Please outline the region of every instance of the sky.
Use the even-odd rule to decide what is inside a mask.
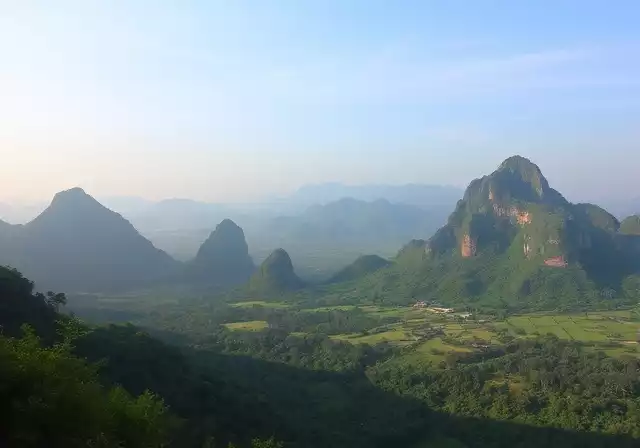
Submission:
[[[610,2],[585,0],[489,1],[274,0],[184,1],[143,0],[77,1],[0,1],[0,201],[30,201],[48,199],[57,191],[79,185],[96,196],[136,195],[152,199],[182,197],[221,202],[244,202],[289,192],[304,184],[336,181],[351,184],[376,183],[422,183],[466,186],[471,179],[493,171],[505,157],[519,153],[537,162],[553,186],[575,200],[640,196],[640,2],[629,0]]]

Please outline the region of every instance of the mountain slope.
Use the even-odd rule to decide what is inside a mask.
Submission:
[[[415,241],[406,246],[397,257],[398,265],[410,268],[395,285],[406,290],[407,295],[421,294],[437,300],[447,299],[451,302],[478,301],[517,304],[532,301],[544,306],[583,300],[600,300],[604,291],[608,297],[621,290],[625,278],[637,272],[629,244],[622,244],[619,221],[600,207],[589,204],[572,204],[550,186],[538,166],[523,157],[515,156],[508,159],[492,174],[472,181],[446,224],[427,241]]]
[[[70,291],[97,291],[120,290],[145,286],[175,274],[179,266],[171,257],[156,248],[136,231],[132,225],[118,214],[104,207],[81,189],[75,188],[57,194],[48,208],[32,221],[20,228],[2,260],[19,268],[36,281],[38,287]]]
[[[249,253],[243,230],[229,219],[224,219],[216,228],[202,245],[194,259],[188,266],[189,278],[196,281],[214,285],[227,286],[241,284],[247,282],[255,270],[255,267]]]
[[[304,286],[302,280],[295,274],[292,262],[288,253],[283,249],[276,249],[261,265],[258,271],[252,277],[249,285],[250,289],[268,292],[283,292],[297,290]]]
[[[620,225],[620,233],[628,235],[636,235],[640,236],[640,215],[635,215],[625,218]]]
[[[368,274],[372,273],[391,265],[391,262],[383,258],[376,255],[364,255],[355,260],[355,261],[338,272],[330,278],[329,283],[336,283],[354,280],[363,277]]]

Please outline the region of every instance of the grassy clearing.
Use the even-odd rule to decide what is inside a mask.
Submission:
[[[277,302],[255,301],[248,301],[244,302],[240,302],[229,305],[236,308],[248,308],[256,306],[259,306],[267,308],[274,308],[281,309],[290,307],[290,304],[282,302]]]
[[[389,317],[409,319],[411,317],[407,308],[399,307],[385,307],[383,308],[371,307],[371,309],[365,311],[367,312],[381,318]],[[372,308],[377,308],[375,310]]]
[[[441,338],[434,338],[421,343],[416,346],[400,358],[396,359],[395,362],[400,362],[404,364],[422,365],[429,364],[436,366],[442,361],[444,361],[447,355],[451,353],[470,353],[473,351],[471,348],[456,346],[443,342]]]
[[[362,333],[348,334],[344,334],[331,336],[331,339],[346,341],[355,344],[368,344],[373,345],[384,342],[389,342],[398,345],[405,345],[411,343],[413,340],[411,336],[401,329],[394,329],[392,330],[386,331],[374,334],[363,335]]]
[[[352,305],[336,305],[338,306],[333,306],[305,309],[301,311],[306,312],[319,312],[342,311],[348,311],[359,310],[376,317],[383,318],[389,317],[398,318],[405,318],[410,309],[405,307],[380,307],[369,305],[364,306]]]
[[[455,352],[469,353],[473,351],[466,347],[457,346],[449,344],[443,342],[441,338],[435,338],[427,341],[423,343],[416,347],[416,352],[426,354],[431,354],[435,351],[440,351],[444,353]]]
[[[304,309],[300,311],[307,312],[319,312],[342,311],[350,311],[354,310],[358,308],[358,306],[352,305],[342,305],[338,306],[335,306]]]
[[[486,328],[482,327],[475,328],[470,326],[461,331],[455,331],[445,330],[445,334],[450,337],[452,337],[461,341],[484,341],[488,343],[496,339],[497,335],[496,333]]]
[[[500,375],[491,380],[490,379],[490,384],[498,386],[507,385],[512,393],[520,393],[527,387],[525,380],[521,376],[517,375]]]
[[[224,324],[224,326],[230,330],[237,331],[260,331],[269,327],[266,321],[248,321],[246,322],[237,322]]]

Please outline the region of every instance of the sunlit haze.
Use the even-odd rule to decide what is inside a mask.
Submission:
[[[421,183],[465,186],[471,179],[493,170],[505,157],[520,153],[539,164],[552,185],[572,199],[595,199],[610,196],[640,196],[640,2],[554,1],[523,2],[504,1],[394,2],[392,10],[388,1],[263,1],[174,2],[130,1],[89,2],[79,1],[4,1],[0,15],[0,201],[45,200],[58,191],[77,185],[98,196],[136,195],[152,199],[183,197],[219,202],[252,201],[289,192],[304,184],[334,181],[349,183]]]

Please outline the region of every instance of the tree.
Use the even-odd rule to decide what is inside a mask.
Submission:
[[[252,440],[251,447],[252,448],[281,448],[285,445],[281,442],[277,442],[273,437],[271,438],[266,440],[256,439]]]
[[[39,339],[30,327],[23,325],[24,337],[19,339],[0,337],[0,413],[3,417],[3,429],[0,433],[0,446],[41,447],[113,447],[150,448],[164,446],[168,429],[172,426],[172,422],[161,399],[148,392],[134,398],[120,387],[106,388],[100,384],[96,368],[71,354],[71,345],[65,342],[49,347],[42,347]]]

